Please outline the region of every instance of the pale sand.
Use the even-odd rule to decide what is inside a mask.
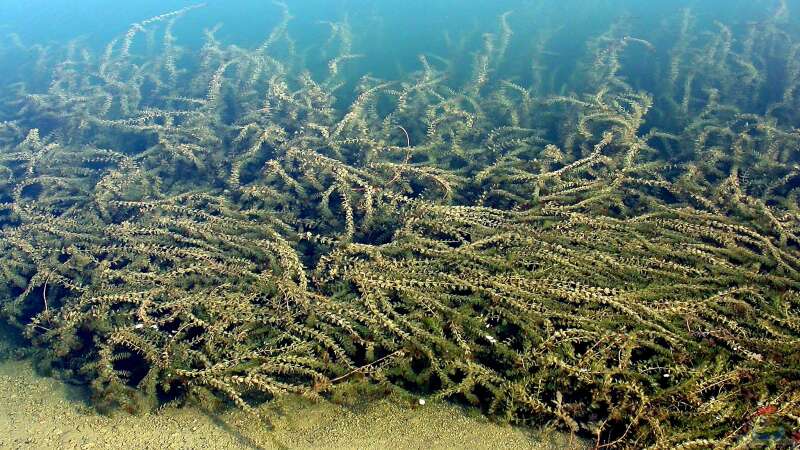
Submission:
[[[167,409],[158,414],[135,416],[120,414],[110,417],[99,415],[87,404],[85,393],[81,388],[35,374],[29,362],[23,361],[0,361],[0,449],[226,449],[327,448],[424,449],[437,448],[504,449],[548,449],[581,448],[580,443],[564,434],[536,432],[530,429],[499,425],[480,417],[469,417],[458,407],[428,401],[425,406],[413,408],[388,400],[377,402],[357,412],[328,402],[314,403],[288,400],[270,419],[272,424],[257,423],[252,417],[237,411],[214,415],[195,408]]]

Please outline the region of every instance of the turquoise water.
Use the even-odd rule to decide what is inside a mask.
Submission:
[[[619,0],[586,2],[574,0],[556,1],[417,1],[391,2],[386,1],[310,0],[287,3],[291,16],[288,28],[293,43],[308,69],[318,76],[323,75],[336,47],[331,45],[331,23],[345,23],[355,42],[350,52],[359,56],[346,64],[353,81],[362,73],[389,79],[399,78],[419,69],[419,55],[450,58],[451,79],[461,83],[471,76],[474,55],[482,49],[486,33],[498,34],[498,18],[508,11],[508,23],[513,31],[502,66],[492,69],[496,77],[515,81],[525,85],[546,74],[546,79],[537,81],[548,93],[580,91],[584,82],[575,75],[581,68],[579,62],[588,58],[587,43],[613,27],[617,32],[644,39],[653,44],[652,55],[623,68],[635,87],[650,90],[658,89],[654,80],[669,62],[669,54],[678,36],[680,16],[686,11],[691,11],[693,31],[699,35],[717,32],[720,23],[738,34],[767,21],[784,8],[779,1],[714,0],[710,1],[675,0],[646,2]],[[219,26],[214,36],[222,42],[247,47],[258,46],[282,20],[282,5],[273,2],[250,0],[227,2],[139,1],[116,4],[112,7],[101,1],[7,0],[0,11],[0,30],[7,44],[0,48],[3,66],[0,78],[9,82],[24,75],[9,69],[24,61],[14,48],[19,44],[25,47],[73,42],[99,53],[113,38],[123,35],[130,25],[144,19],[189,6],[203,6],[181,18],[175,25],[176,44],[198,51],[203,45],[204,31]],[[152,36],[134,41],[134,49],[159,50]],[[540,75],[531,75],[534,64]]]
[[[350,404],[394,395],[417,408],[429,397],[464,404],[493,418],[527,424],[553,424],[561,430],[614,448],[796,445],[800,438],[800,132],[800,7],[789,0],[335,1],[138,1],[134,2],[5,0],[0,12],[0,315],[33,358],[63,379],[89,386],[97,410],[139,412],[170,406],[237,407],[254,414],[277,396],[295,394]]]
[[[464,39],[472,40],[464,51],[473,51],[482,33],[495,32],[497,16],[507,11],[512,11],[509,21],[515,31],[514,40],[520,43],[532,42],[537,33],[547,30],[558,30],[551,42],[551,51],[560,53],[563,59],[580,55],[587,38],[605,31],[611,23],[621,19],[631,30],[647,34],[650,39],[669,39],[669,35],[658,31],[669,31],[671,26],[663,23],[689,7],[699,21],[711,27],[715,21],[739,26],[768,19],[779,5],[775,1],[720,0],[702,1],[680,0],[660,0],[645,3],[633,0],[583,1],[521,1],[515,0],[485,1],[414,0],[399,2],[360,0],[309,0],[288,2],[293,18],[290,27],[291,37],[297,40],[299,47],[320,45],[327,39],[329,30],[321,21],[348,21],[358,41],[357,50],[366,54],[362,69],[378,74],[386,74],[413,69],[418,53],[446,53],[446,41],[457,43]],[[123,33],[131,23],[198,3],[172,0],[123,2],[112,7],[102,0],[85,0],[74,2],[63,0],[7,0],[0,11],[0,25],[4,34],[16,33],[28,44],[43,43],[81,38],[97,48],[104,46],[110,39]],[[280,20],[280,8],[267,0],[205,1],[205,7],[186,16],[176,25],[181,45],[198,46],[202,44],[202,30],[220,23],[223,27],[217,35],[223,42],[246,46],[259,44]]]

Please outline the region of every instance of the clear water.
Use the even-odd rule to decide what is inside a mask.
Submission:
[[[282,382],[277,389],[341,399],[378,395],[358,383],[345,395],[333,388],[375,374],[412,403],[477,376],[476,388],[457,389],[447,398],[520,423],[556,422],[562,429],[608,445],[668,447],[712,438],[719,445],[796,445],[800,438],[800,365],[800,203],[800,59],[800,4],[793,0],[407,0],[208,1],[174,23],[177,72],[163,59],[165,22],[138,23],[197,3],[183,1],[3,0],[0,9],[0,228],[1,314],[59,375],[92,386],[97,407],[136,410],[189,398],[221,398],[246,410],[274,394],[248,377],[262,368]],[[289,9],[288,32],[264,53],[286,66],[250,56],[281,23]],[[169,289],[138,309],[114,297],[155,292],[163,277]],[[260,359],[285,350],[292,359],[275,369]],[[219,269],[200,277],[190,271],[219,259]],[[207,30],[216,29],[220,51],[209,50]],[[87,305],[113,303],[97,319]],[[126,33],[131,33],[130,61],[121,55]],[[337,305],[326,317],[293,296],[322,308]],[[286,67],[273,80],[264,73]],[[243,275],[225,271],[241,263]],[[51,238],[47,225],[64,231]]]

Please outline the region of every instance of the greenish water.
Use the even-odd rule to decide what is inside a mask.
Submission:
[[[789,448],[800,440],[800,111],[800,11],[789,1],[463,1],[131,2],[109,8],[105,2],[7,1],[0,15],[0,315],[42,369],[90,389],[92,406],[102,413],[139,413],[172,406],[245,411],[254,422],[284,396],[299,395],[350,405],[392,397],[413,405],[424,399],[456,402],[499,422],[544,425],[609,448]]]

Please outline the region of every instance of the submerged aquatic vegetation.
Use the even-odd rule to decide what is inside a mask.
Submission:
[[[326,71],[314,70],[289,36],[290,11],[281,3],[282,21],[254,50],[221,43],[210,28],[200,50],[179,47],[172,27],[192,7],[139,22],[98,55],[75,44],[62,48],[26,47],[16,39],[3,48],[20,60],[18,82],[3,91],[0,109],[0,271],[0,310],[7,321],[20,327],[56,370],[91,383],[97,407],[135,411],[167,402],[228,400],[247,410],[288,391],[311,397],[365,387],[465,401],[496,417],[519,421],[551,421],[609,447],[696,448],[757,445],[765,433],[781,430],[787,437],[800,428],[800,220],[798,209],[800,39],[782,8],[763,22],[736,28],[698,23],[689,9],[669,20],[674,42],[665,50],[617,22],[589,42],[571,80],[557,86],[546,64],[534,63],[530,74],[515,76],[519,55],[540,59],[556,31],[540,30],[535,43],[517,48],[510,13],[500,16],[497,32],[483,35],[468,75],[446,56],[421,55],[418,70],[395,80],[353,75],[348,65],[359,60],[349,22],[330,23]],[[159,52],[138,48],[138,34],[162,38]]]

